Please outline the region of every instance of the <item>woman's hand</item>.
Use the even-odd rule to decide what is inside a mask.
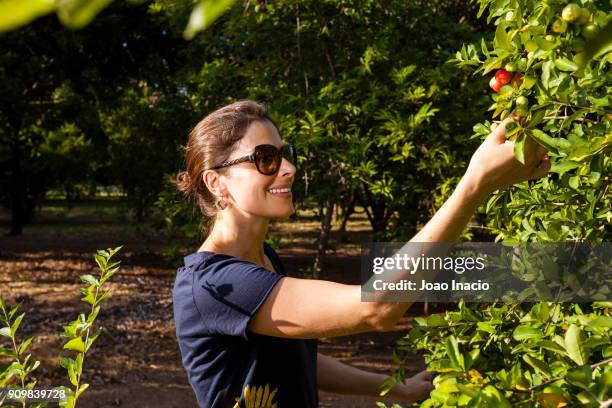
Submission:
[[[537,179],[546,175],[550,168],[550,162],[548,158],[546,149],[529,137],[525,140],[525,165],[521,164],[514,156],[514,142],[505,140],[506,125],[513,120],[509,116],[493,131],[479,147],[473,155],[464,177],[467,181],[476,186],[478,190],[488,194],[498,189],[502,189],[521,181]]]
[[[433,389],[432,381],[434,373],[427,371],[421,371],[421,372],[405,380],[403,384],[398,384],[393,388],[388,396],[393,399],[397,399],[403,402],[412,403],[423,400],[429,397],[430,393]]]

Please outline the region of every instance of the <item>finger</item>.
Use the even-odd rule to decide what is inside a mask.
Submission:
[[[506,126],[511,122],[515,120],[510,116],[508,116],[494,129],[487,138],[499,144],[505,143]]]
[[[434,377],[434,373],[429,371],[424,370],[417,374],[415,377],[419,377],[421,380],[426,381],[432,381],[433,377]]]

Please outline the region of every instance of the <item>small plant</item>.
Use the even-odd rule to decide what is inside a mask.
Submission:
[[[0,322],[3,326],[0,330],[0,335],[9,339],[10,343],[9,348],[0,346],[0,357],[7,357],[12,360],[7,366],[0,366],[0,388],[5,387],[14,379],[17,379],[18,385],[21,389],[32,389],[35,385],[37,381],[29,381],[27,378],[29,374],[36,370],[40,363],[38,360],[30,364],[31,354],[24,355],[33,339],[33,335],[18,343],[16,333],[25,315],[25,312],[14,318],[19,309],[19,306],[13,306],[9,311],[2,296],[0,294]],[[0,396],[0,407],[4,402],[4,396]],[[39,407],[44,406],[41,404],[34,404],[29,407]],[[25,398],[21,402],[22,407],[26,406]]]
[[[83,364],[85,356],[102,331],[100,326],[93,332],[95,322],[100,310],[99,304],[111,293],[111,289],[105,289],[105,284],[119,269],[120,262],[110,262],[113,255],[122,248],[118,247],[114,249],[98,250],[95,258],[100,270],[100,274],[97,278],[90,274],[82,275],[81,280],[89,285],[85,288],[81,288],[80,292],[85,296],[80,300],[91,305],[91,309],[88,316],[82,313],[76,320],[64,327],[65,335],[68,339],[63,348],[77,352],[75,358],[66,357],[61,359],[60,365],[67,370],[70,382],[75,388],[67,390],[67,400],[59,406],[74,408],[78,399],[90,385],[82,382]]]
[[[66,400],[59,403],[61,407],[74,408],[78,399],[90,385],[82,382],[83,365],[85,356],[102,331],[101,326],[94,331],[94,325],[100,310],[100,303],[111,293],[111,289],[106,289],[105,284],[119,269],[120,262],[110,262],[112,257],[122,248],[118,247],[114,249],[98,250],[95,259],[101,272],[98,277],[89,274],[81,275],[81,280],[89,285],[79,290],[85,296],[80,300],[91,305],[91,310],[87,316],[83,313],[79,314],[78,318],[64,328],[64,335],[68,340],[63,347],[76,353],[74,358],[67,357],[60,359],[60,365],[67,370],[70,383],[75,388],[61,387],[65,392]],[[0,365],[0,388],[5,387],[31,390],[36,386],[36,380],[29,380],[28,376],[39,366],[40,362],[30,363],[31,354],[24,355],[34,336],[28,337],[21,342],[17,342],[16,333],[26,313],[15,316],[19,309],[19,305],[13,307],[9,310],[0,294],[0,336],[8,338],[10,342],[9,348],[0,346],[0,357],[8,357],[11,361],[6,365]],[[31,408],[47,407],[46,403],[27,404]],[[7,396],[0,395],[0,407],[4,404]],[[26,408],[26,399],[19,400],[22,407]]]

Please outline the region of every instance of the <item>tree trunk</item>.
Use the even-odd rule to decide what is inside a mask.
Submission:
[[[315,279],[319,279],[323,270],[323,264],[327,247],[331,225],[332,218],[334,207],[333,201],[328,201],[324,209],[321,220],[321,226],[317,249],[317,254],[314,265],[313,278]]]
[[[11,171],[9,187],[10,192],[11,220],[10,235],[21,235],[22,233],[24,221],[24,187],[23,176],[21,166],[21,154],[18,142],[16,137],[13,141],[11,151],[12,155],[11,160]]]
[[[340,237],[341,242],[347,242],[346,229],[347,224],[350,217],[355,211],[355,205],[357,200],[355,192],[352,192],[350,200],[347,206],[343,207],[342,212],[341,224],[339,229]]]
[[[386,231],[387,225],[391,214],[388,211],[385,199],[381,197],[377,198],[373,196],[364,184],[363,192],[365,197],[359,197],[359,200],[365,211],[372,228],[373,233],[375,238],[379,236]]]

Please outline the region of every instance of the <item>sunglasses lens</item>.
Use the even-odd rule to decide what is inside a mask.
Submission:
[[[289,144],[285,145],[283,145],[281,149],[281,153],[282,157],[292,164],[295,165],[297,164],[297,157],[295,149],[293,145]]]
[[[262,146],[258,146],[256,149],[255,154],[256,165],[259,171],[264,174],[267,175],[273,174],[279,170],[280,164],[280,156],[278,150],[273,146],[267,145]]]

